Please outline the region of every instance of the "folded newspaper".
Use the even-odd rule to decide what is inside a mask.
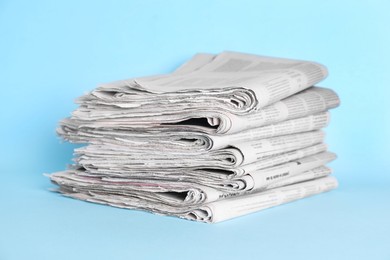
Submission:
[[[329,176],[332,170],[325,165],[336,158],[335,154],[327,151],[322,129],[328,125],[330,120],[329,110],[338,106],[340,102],[336,93],[330,89],[313,85],[327,77],[326,67],[314,62],[267,57],[233,52],[224,52],[217,55],[207,54],[197,54],[171,74],[129,79],[102,85],[76,100],[79,106],[70,117],[61,121],[56,133],[71,142],[86,143],[84,147],[76,149],[74,163],[67,170],[48,175],[53,183],[58,185],[57,191],[69,197],[124,208],[145,210],[158,214],[169,215],[192,220],[215,223],[333,189],[337,186],[336,178]]]

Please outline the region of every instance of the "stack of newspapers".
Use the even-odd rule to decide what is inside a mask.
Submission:
[[[65,171],[49,175],[50,179],[59,186],[57,191],[72,198],[124,208],[145,210],[159,214],[212,223],[222,221],[334,189],[338,184],[326,164],[335,159],[337,155],[327,151],[322,128],[326,127],[330,118],[328,110],[339,106],[339,97],[331,89],[314,86],[328,75],[326,68],[318,63],[253,55],[233,52],[224,52],[219,54],[198,54],[170,74],[124,80],[101,85],[96,89],[78,99],[79,106],[70,117],[62,120],[56,132],[67,141],[88,144],[76,149],[74,163]]]

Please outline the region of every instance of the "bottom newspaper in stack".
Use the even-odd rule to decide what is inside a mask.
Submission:
[[[328,191],[337,187],[337,180],[331,176],[323,177],[308,181],[299,182],[294,184],[280,187],[265,191],[260,191],[222,199],[207,203],[189,206],[174,206],[161,203],[153,199],[160,197],[160,200],[166,201],[170,201],[169,196],[176,197],[168,192],[163,196],[159,196],[156,191],[154,196],[148,197],[153,193],[145,191],[138,191],[137,189],[126,191],[112,191],[102,188],[98,188],[100,184],[82,182],[78,183],[70,177],[57,174],[58,175],[52,176],[52,180],[61,186],[59,191],[70,197],[91,202],[105,204],[122,208],[147,210],[158,214],[171,215],[187,219],[211,223],[215,223],[251,213],[264,209],[272,207],[316,194]],[[316,174],[314,170],[310,175]],[[170,188],[161,187],[162,190]],[[326,168],[322,169],[326,172]]]
[[[69,197],[123,208],[147,210],[159,214],[176,216],[187,219],[213,223],[225,220],[330,190],[338,186],[336,179],[330,176],[332,170],[324,165],[335,159],[336,155],[328,151],[323,141],[323,132],[315,131],[273,137],[254,141],[242,142],[219,149],[210,151],[179,149],[155,149],[162,144],[154,143],[138,145],[122,139],[94,141],[90,144],[76,150],[76,164],[66,171],[48,175],[54,183],[59,185],[58,191]]]

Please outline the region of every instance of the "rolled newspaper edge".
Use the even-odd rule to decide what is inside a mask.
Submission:
[[[279,205],[287,203],[337,188],[339,182],[332,176],[328,176],[314,180],[286,186],[274,189],[264,192],[255,193],[247,195],[235,197],[210,203],[189,212],[181,217],[192,220],[210,223],[216,223],[252,213]]]

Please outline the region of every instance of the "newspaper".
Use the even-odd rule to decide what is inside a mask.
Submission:
[[[76,149],[75,152],[78,156],[75,161],[81,164],[101,168],[115,164],[120,164],[130,168],[157,167],[167,168],[170,164],[176,167],[205,167],[212,165],[221,168],[237,167],[256,162],[270,156],[292,151],[324,142],[324,133],[320,131],[307,132],[251,141],[232,144],[226,148],[211,151],[187,152],[173,150],[168,153],[162,153],[156,147],[140,146],[139,147],[120,144],[105,143],[97,144],[92,144]],[[174,159],[174,164],[171,163]]]
[[[58,192],[73,198],[120,207],[148,210],[157,214],[170,215],[192,220],[214,223],[332,189],[337,186],[337,181],[330,176],[331,170],[326,164],[336,159],[336,155],[327,150],[322,129],[327,126],[330,120],[329,110],[339,106],[340,100],[333,90],[313,85],[326,78],[327,72],[325,67],[314,62],[267,57],[231,52],[225,52],[217,55],[198,54],[170,74],[130,79],[104,84],[76,100],[79,106],[70,117],[61,121],[57,133],[68,141],[88,144],[75,150],[74,164],[64,171],[48,175],[52,182],[58,185]]]
[[[103,169],[101,165],[95,165],[79,161],[79,165],[82,166],[83,173],[89,175],[95,176],[94,175],[110,177],[121,177],[144,178],[146,175],[149,178],[165,178],[172,175],[173,176],[181,179],[191,177],[199,180],[205,176],[208,178],[219,179],[224,180],[242,176],[248,173],[257,171],[296,160],[313,155],[325,152],[327,148],[326,144],[321,143],[312,146],[263,158],[260,160],[253,163],[244,165],[237,167],[221,167],[214,165],[207,165],[207,167],[196,166],[192,167],[178,167],[175,163],[175,161],[170,164],[166,161],[164,167],[146,164],[144,167],[134,167],[126,165],[125,160],[121,162],[116,162],[105,165]],[[76,164],[75,168],[79,168]]]
[[[152,112],[150,108],[154,108],[158,105],[174,110],[180,110],[182,103],[186,109],[214,106],[235,113],[242,114],[254,109],[263,107],[289,96],[313,85],[324,79],[328,75],[325,66],[312,62],[275,58],[232,52],[225,52],[215,56],[210,62],[199,64],[198,56],[191,60],[174,73],[167,75],[156,76],[125,80],[115,82],[102,85],[93,93],[104,100],[109,101],[109,105],[113,105],[123,108]],[[83,101],[88,101],[91,96],[82,98]]]
[[[157,113],[143,111],[137,112],[130,109],[117,108],[110,106],[104,106],[100,104],[85,104],[81,103],[79,108],[73,112],[72,117],[61,122],[59,133],[75,131],[80,128],[105,129],[124,129],[122,130],[135,129],[140,131],[168,129],[170,131],[188,130],[199,131],[211,134],[230,134],[253,128],[255,128],[280,122],[291,119],[299,118],[323,112],[338,106],[340,102],[336,93],[329,89],[317,87],[312,87],[296,95],[292,96],[261,109],[239,116],[211,106],[198,108],[194,111],[182,108],[178,111],[169,111],[166,106],[159,105],[157,102],[153,111],[157,109]]]
[[[170,164],[166,162],[164,167],[152,165],[146,165],[143,167],[136,167],[128,166],[127,163],[116,162],[102,166],[83,162],[79,163],[85,171],[85,174],[113,177],[122,177],[143,178],[146,176],[158,178],[162,178],[170,176],[179,176],[181,179],[186,177],[201,178],[204,176],[210,178],[226,180],[245,175],[245,174],[296,160],[309,156],[321,153],[326,151],[327,147],[324,143],[313,145],[313,146],[279,154],[273,156],[269,156],[253,163],[235,167],[220,167],[213,165],[207,165],[207,167],[177,167],[174,162]]]
[[[111,194],[125,194],[130,196],[134,192],[150,192],[148,196],[151,200],[156,201],[173,206],[188,205],[211,202],[223,198],[240,195],[244,192],[252,192],[266,190],[268,186],[273,185],[276,183],[320,167],[315,171],[326,172],[327,168],[321,167],[336,158],[334,153],[325,152],[262,170],[252,172],[230,179],[220,179],[211,177],[206,174],[201,175],[191,178],[185,173],[178,175],[166,173],[150,175],[145,173],[142,178],[126,177],[116,177],[83,175],[81,168],[58,173],[50,176],[53,181],[63,186],[68,186],[75,190],[93,191]]]
[[[325,67],[317,63],[312,62],[275,58],[230,52],[223,52],[195,71],[183,74],[175,74],[157,79],[143,78],[136,79],[135,82],[140,89],[150,92],[156,93],[169,92],[196,90],[211,90],[227,88],[236,89],[242,88],[251,91],[254,95],[257,108],[266,106],[300,91],[317,83],[327,76],[327,71]],[[239,98],[231,100],[232,104],[240,106],[241,100]]]
[[[184,218],[200,221],[214,223],[223,221],[237,217],[282,204],[331,190],[338,186],[337,180],[333,177],[326,177],[315,180],[296,184],[279,188],[263,193],[259,193],[251,194],[247,196],[237,197],[227,200],[223,200],[214,202],[193,210],[184,214],[180,215]]]
[[[221,149],[231,144],[239,143],[291,134],[306,132],[321,129],[327,126],[330,120],[330,116],[329,112],[325,112],[317,114],[295,119],[284,121],[278,123],[256,128],[249,129],[235,134],[227,135],[205,134],[200,132],[188,131],[151,131],[147,132],[139,131],[129,131],[113,129],[92,128],[84,127],[79,129],[70,122],[57,129],[58,134],[68,141],[79,143],[97,143],[101,142],[110,143],[125,143],[132,146],[153,147],[157,148],[162,147],[168,150],[189,150],[196,151]]]
[[[63,122],[65,129],[70,123],[70,128],[78,127],[139,129],[172,128],[173,131],[180,129],[186,130],[191,129],[208,133],[232,133],[289,119],[302,117],[321,112],[337,106],[339,102],[337,95],[331,90],[322,88],[312,88],[296,97],[286,98],[296,93],[310,87],[324,78],[327,73],[325,68],[317,63],[266,57],[230,52],[226,52],[216,56],[204,55],[197,56],[170,75],[155,76],[146,78],[125,80],[103,85],[78,100],[80,107],[73,112],[71,119]],[[199,81],[208,78],[207,82]],[[276,102],[288,98],[280,103]]]
[[[275,206],[320,193],[328,191],[337,187],[337,180],[333,177],[323,177],[314,180],[299,182],[295,184],[280,187],[264,192],[249,193],[241,196],[231,197],[196,206],[172,206],[163,204],[156,200],[149,200],[147,192],[133,192],[130,194],[123,193],[113,194],[91,190],[78,189],[62,185],[58,191],[69,197],[96,203],[105,204],[117,207],[131,209],[140,209],[149,211],[158,214],[175,216],[191,220],[213,223],[219,222],[244,215]],[[172,202],[176,199],[172,197]]]

